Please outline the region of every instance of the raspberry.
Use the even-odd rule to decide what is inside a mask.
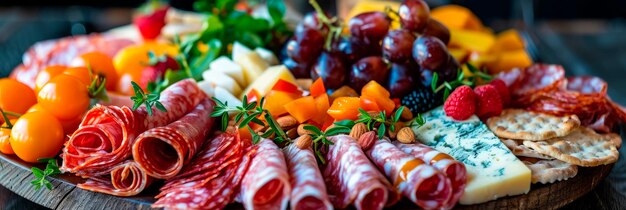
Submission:
[[[491,81],[490,84],[494,86],[496,89],[498,91],[503,103],[503,107],[507,107],[511,100],[510,95],[508,88],[504,82],[504,81],[499,79],[495,79]]]
[[[474,91],[468,86],[464,85],[457,88],[451,93],[447,99],[444,104],[444,110],[446,115],[456,120],[466,120],[474,114],[476,107],[475,99],[476,97]]]
[[[485,85],[479,86],[474,89],[476,96],[476,114],[479,118],[484,119],[494,116],[498,116],[502,111],[502,101],[499,93],[497,89],[492,85],[489,84]]]

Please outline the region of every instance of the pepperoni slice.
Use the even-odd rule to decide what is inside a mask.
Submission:
[[[139,166],[137,163],[131,160],[128,160],[116,166],[110,171],[109,175],[102,177],[87,180],[86,182],[78,185],[79,188],[91,191],[103,193],[118,196],[130,196],[137,195],[150,185],[154,179],[146,174]]]

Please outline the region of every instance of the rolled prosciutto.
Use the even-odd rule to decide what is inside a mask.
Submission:
[[[394,184],[395,188],[417,205],[425,209],[439,209],[444,208],[452,195],[452,191],[450,181],[445,175],[423,161],[403,152],[387,140],[380,140],[375,142],[374,146],[369,150],[366,153],[373,163],[391,179]]]
[[[291,144],[284,149],[285,156],[287,160],[290,178],[290,183],[292,187],[290,205],[292,210],[329,210],[333,208],[327,194],[326,187],[318,167],[317,161],[313,152],[311,149],[301,149],[294,145],[296,144]]]
[[[107,175],[98,177],[93,177],[84,183],[78,185],[79,188],[91,191],[103,193],[118,196],[130,196],[137,195],[150,185],[154,179],[146,174],[138,165],[137,163],[131,160],[128,160],[113,167]]]
[[[274,209],[281,210],[287,208],[291,190],[288,171],[283,152],[269,139],[262,139],[258,144],[258,149],[256,154],[253,158],[251,164],[242,181],[240,194],[238,198],[247,210],[252,210],[257,209],[270,210]]]
[[[125,160],[132,155],[131,148],[137,136],[145,130],[166,125],[180,118],[193,109],[206,96],[198,87],[194,80],[188,79],[175,83],[162,92],[159,100],[168,112],[163,112],[153,108],[153,115],[148,117],[147,108],[143,105],[133,112],[129,107],[105,106],[97,105],[87,112],[79,127],[65,144],[62,154],[63,162],[61,170],[85,177],[101,175],[108,169]]]
[[[467,172],[464,164],[456,160],[450,156],[420,143],[412,144],[403,144],[395,141],[395,145],[401,150],[415,157],[423,160],[445,174],[450,179],[453,193],[448,206],[445,208],[452,208],[457,202],[463,194],[467,181]]]
[[[161,179],[166,179],[176,176],[182,169],[184,164],[188,163],[198,151],[201,147],[210,131],[213,124],[213,118],[209,116],[213,110],[214,104],[211,99],[205,98],[190,112],[183,117],[166,126],[153,128],[138,136],[133,146],[132,152],[134,160],[151,176]]]
[[[329,197],[335,208],[339,209],[343,209],[347,207],[351,204],[358,209],[382,209],[386,206],[390,206],[394,204],[401,198],[399,194],[391,185],[384,175],[380,173],[363,152],[357,142],[352,138],[346,135],[338,135],[328,139],[334,143],[329,146],[329,150],[325,157],[327,161],[326,165],[322,166],[324,180],[328,189]]]

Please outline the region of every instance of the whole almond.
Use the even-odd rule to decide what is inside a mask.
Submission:
[[[397,140],[402,143],[414,143],[416,138],[414,133],[412,129],[408,127],[401,128],[397,135]]]
[[[285,115],[276,119],[276,121],[281,129],[286,130],[287,130],[298,125],[298,121],[293,116],[289,115]]]
[[[376,132],[374,131],[370,131],[366,132],[358,138],[357,143],[358,141],[358,143],[364,151],[366,151],[370,149],[374,144],[377,138],[376,136]]]
[[[353,139],[359,139],[361,135],[363,135],[366,131],[367,133],[367,128],[365,124],[363,123],[356,123],[352,128],[349,134]]]
[[[313,134],[313,132],[309,131],[304,129],[304,126],[307,124],[300,124],[299,126],[298,124],[297,131],[298,135],[302,136],[310,134]]]
[[[305,149],[310,148],[313,142],[311,136],[307,135],[302,135],[304,136],[300,136],[295,143],[297,147],[301,149]]]
[[[413,115],[412,113],[407,107],[403,106],[401,107],[404,107],[401,114],[400,118],[403,120],[408,121],[413,119]]]
[[[285,132],[288,137],[292,139],[294,139],[298,137],[297,128],[298,127],[294,127],[290,129]]]

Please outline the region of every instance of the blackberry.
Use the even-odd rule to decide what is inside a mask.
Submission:
[[[423,113],[430,110],[443,104],[443,95],[441,92],[436,94],[429,88],[417,88],[412,91],[401,99],[401,103],[405,106],[410,109],[413,114]]]

